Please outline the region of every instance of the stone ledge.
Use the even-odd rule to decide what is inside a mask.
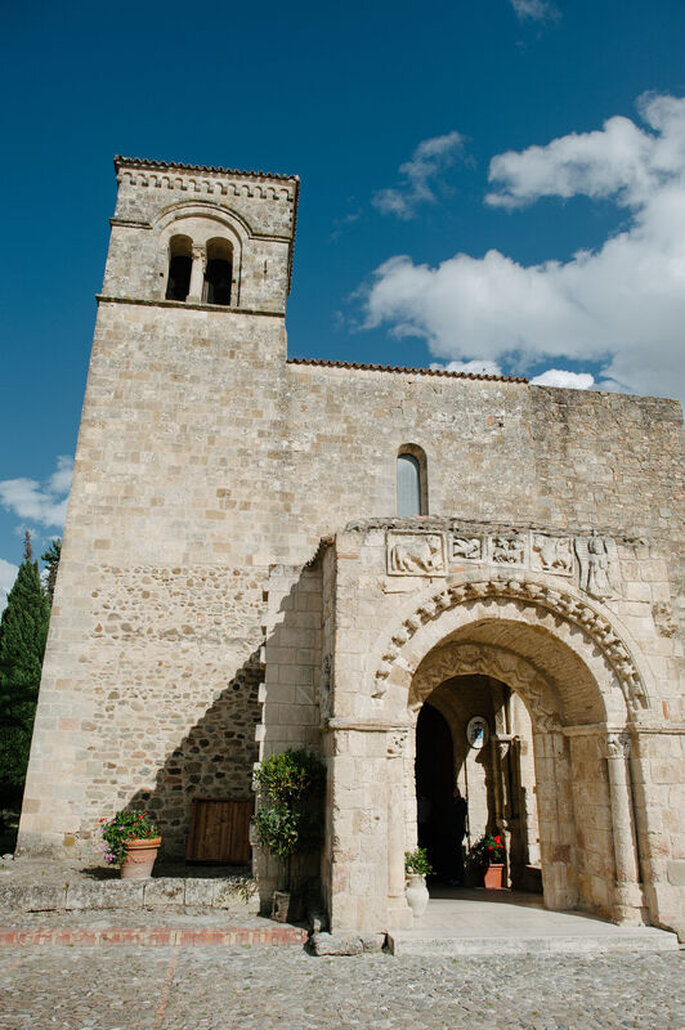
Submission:
[[[248,914],[256,914],[259,909],[259,897],[250,883],[244,884],[231,879],[193,879],[160,877],[144,880],[84,881],[59,885],[22,885],[0,884],[0,909],[23,912],[104,910],[111,909],[141,910],[160,909],[183,911],[190,909],[205,909],[238,910]]]
[[[383,933],[360,935],[352,933],[348,934],[333,934],[325,932],[316,932],[311,935],[309,943],[312,954],[319,956],[325,955],[344,956],[358,955],[367,952],[380,952],[385,945],[386,935]]]

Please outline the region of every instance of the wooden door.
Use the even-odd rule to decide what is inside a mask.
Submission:
[[[251,849],[249,839],[250,822],[253,811],[253,798],[237,800],[217,799],[193,799],[187,853],[187,861],[221,864],[242,865],[249,864],[251,857]]]

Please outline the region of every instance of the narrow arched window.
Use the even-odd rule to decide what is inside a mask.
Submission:
[[[406,445],[401,448],[397,458],[397,514],[401,517],[427,514],[428,508],[427,498],[426,465],[425,454],[421,448],[415,445]]]
[[[176,235],[171,238],[169,245],[169,271],[165,298],[171,300],[185,301],[189,293],[192,265],[192,240],[186,235]]]
[[[206,249],[206,267],[204,281],[203,301],[208,304],[229,305],[231,300],[232,266],[232,249],[230,243],[226,240],[217,238],[208,241]]]

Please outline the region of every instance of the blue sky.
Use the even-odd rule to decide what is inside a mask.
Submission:
[[[681,0],[456,0],[424,4],[349,0],[346,5],[193,5],[168,0],[163,6],[5,4],[0,51],[3,245],[0,251],[2,362],[0,494],[0,599],[21,558],[23,529],[32,529],[39,552],[61,530],[95,317],[115,196],[113,154],[300,174],[302,185],[293,284],[287,319],[291,355],[418,366],[482,367],[574,386],[684,397],[682,329],[685,321],[685,6]]]

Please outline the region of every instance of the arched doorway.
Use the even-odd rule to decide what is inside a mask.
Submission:
[[[478,866],[468,861],[472,849],[487,832],[500,835],[506,843],[506,884],[518,890],[541,891],[540,856],[531,719],[521,698],[503,682],[484,675],[465,675],[449,678],[435,688],[420,708],[416,725],[415,781],[416,785],[418,845],[426,847],[438,881],[455,886],[483,886]],[[463,840],[460,844],[460,817],[451,796],[456,785],[469,806]]]
[[[636,822],[647,818],[633,784],[630,745],[640,709],[648,705],[644,679],[632,654],[607,619],[581,598],[533,581],[495,580],[457,585],[422,601],[381,648],[373,696],[382,699],[386,717],[399,724],[406,716],[414,728],[422,705],[445,681],[467,675],[484,675],[509,687],[522,701],[530,714],[538,809],[540,861],[545,905],[554,910],[582,909],[621,922],[643,922],[646,911],[639,870]],[[409,732],[404,760],[389,770],[390,792],[407,798],[403,829],[394,826],[395,815],[389,816],[389,909],[400,912],[401,848],[416,846],[416,806],[414,786],[414,734]],[[395,745],[388,756],[399,757]]]
[[[484,677],[521,701],[530,719],[538,833],[528,832],[527,845],[538,844],[544,903],[551,910],[584,910],[620,923],[658,920],[657,893],[651,880],[643,891],[641,869],[650,877],[654,862],[644,777],[650,721],[649,700],[657,692],[648,661],[612,613],[589,602],[575,586],[513,577],[430,585],[423,593],[392,601],[400,610],[366,654],[361,653],[362,628],[347,629],[349,652],[336,651],[333,715],[328,721],[325,743],[329,760],[329,813],[324,871],[325,899],[333,928],[344,929],[383,925],[395,929],[412,924],[405,896],[405,853],[417,847],[416,726],[425,701],[437,708],[438,687],[462,677]],[[517,848],[509,841],[512,863]]]
[[[448,721],[428,699],[422,707],[417,720],[416,734],[415,782],[417,805],[417,836],[419,846],[427,850],[429,860],[438,877],[448,881],[452,876],[452,841],[450,832],[451,804],[455,779],[455,765],[452,733]]]

